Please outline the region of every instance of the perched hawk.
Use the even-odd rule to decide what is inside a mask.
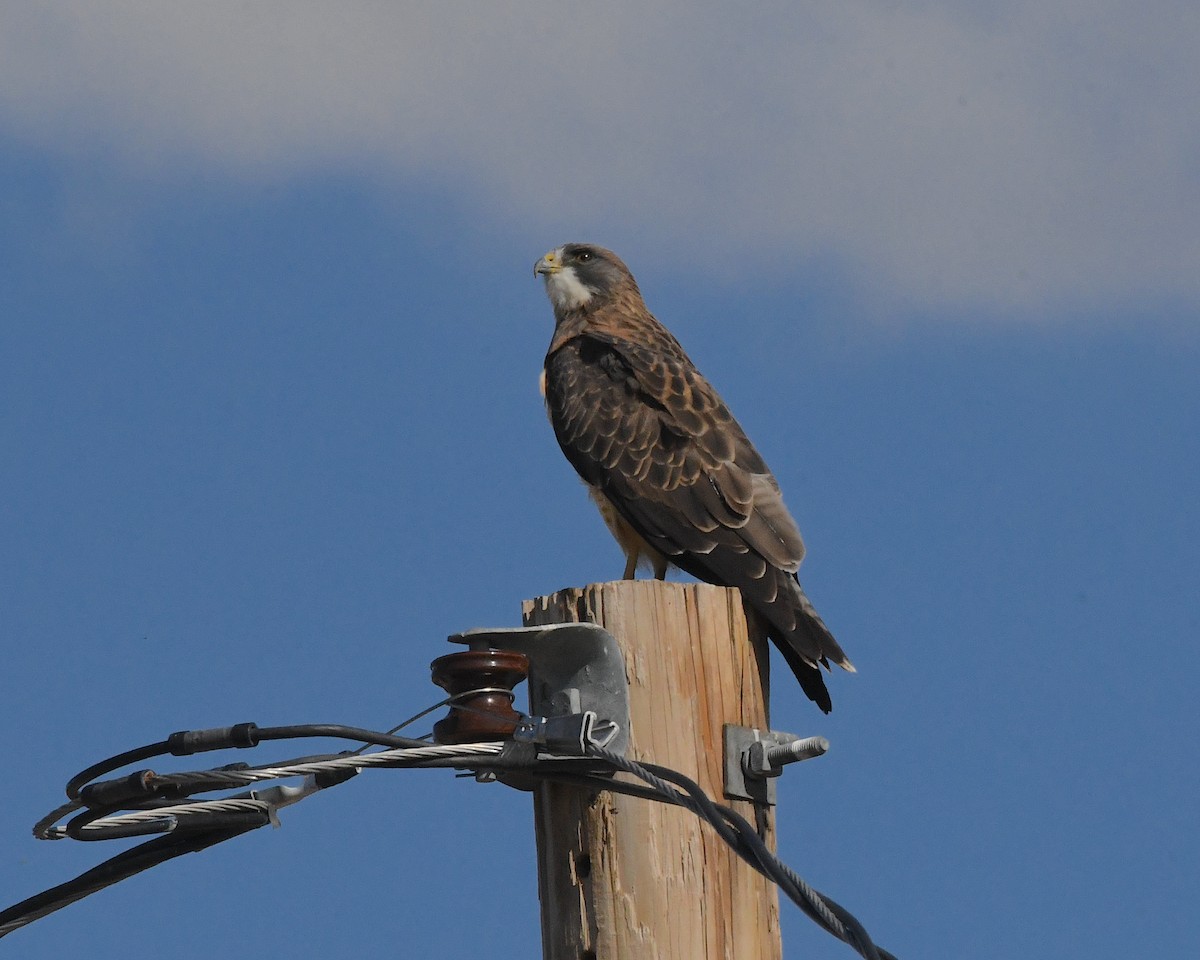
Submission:
[[[853,667],[800,587],[796,573],[805,551],[800,534],[782,499],[777,481],[715,390],[698,372],[674,336],[651,315],[628,268],[612,251],[574,242],[551,251],[535,263],[535,275],[543,275],[557,324],[545,361],[543,387],[550,420],[564,454],[589,487],[605,519],[628,558],[624,577],[632,579],[640,559],[648,562],[661,580],[669,563],[704,581],[739,588],[748,604],[758,612],[808,697],[827,713],[832,705],[820,669],[831,661],[852,672]]]

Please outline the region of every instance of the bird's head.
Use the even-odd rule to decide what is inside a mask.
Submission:
[[[547,293],[557,314],[593,307],[608,299],[619,289],[635,284],[627,267],[614,253],[597,245],[582,243],[569,243],[548,252],[534,264],[534,274],[544,276]]]

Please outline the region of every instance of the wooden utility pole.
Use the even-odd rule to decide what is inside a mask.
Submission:
[[[675,806],[571,785],[539,784],[534,795],[544,960],[781,960],[777,888],[737,857],[695,814]],[[629,758],[663,764],[690,776],[712,797],[723,804],[723,723],[767,729],[768,660],[766,640],[758,629],[748,626],[738,591],[713,586],[644,580],[593,584],[524,602],[525,625],[588,621],[598,623],[614,635],[623,653],[629,687],[631,721]],[[773,850],[774,820],[769,808],[739,801],[731,805],[758,828]]]

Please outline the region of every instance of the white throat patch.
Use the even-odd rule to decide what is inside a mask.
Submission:
[[[581,282],[572,266],[566,266],[556,272],[546,275],[546,290],[556,310],[564,311],[576,309],[587,304],[593,297],[592,290]]]

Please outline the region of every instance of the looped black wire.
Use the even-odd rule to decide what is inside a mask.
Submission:
[[[250,723],[232,727],[174,734],[166,740],[119,754],[84,770],[67,784],[70,801],[37,822],[34,835],[46,840],[64,835],[83,840],[166,834],[127,851],[72,880],[0,912],[0,937],[106,886],[179,855],[203,849],[272,822],[270,808],[225,810],[199,813],[192,807],[185,818],[171,815],[191,794],[244,786],[243,773],[348,757],[372,745],[405,749],[430,747],[428,742],[354,727],[320,724],[259,728]],[[772,881],[814,922],[855,949],[866,960],[897,960],[891,953],[876,946],[858,920],[841,906],[810,886],[768,849],[754,827],[737,812],[710,799],[695,781],[673,770],[651,763],[636,763],[603,748],[591,747],[586,758],[549,758],[534,745],[509,742],[498,755],[455,757],[392,759],[378,767],[454,767],[476,770],[522,770],[544,780],[566,782],[687,807],[707,822],[736,854]],[[364,743],[360,750],[306,757],[257,767],[239,763],[205,771],[160,775],[145,770],[121,779],[91,783],[96,778],[127,765],[168,753],[183,755],[215,749],[255,746],[259,741],[329,736]],[[89,831],[90,824],[124,810],[161,811],[162,816],[134,823],[110,823]],[[321,788],[345,781],[357,771],[335,771],[316,781]],[[619,770],[641,779],[647,787],[610,778]],[[52,826],[63,817],[81,810],[59,834]]]
[[[254,727],[256,742],[272,740],[317,738],[324,737],[352,740],[363,744],[397,748],[423,747],[429,745],[424,741],[357,727],[329,724],[292,725],[260,728],[252,724],[240,724],[235,727],[220,729],[233,731],[239,728]],[[159,756],[172,755],[189,755],[199,750],[178,751],[174,748],[183,738],[184,731],[164,740],[115,755],[89,767],[77,774],[68,781],[66,791],[69,800],[78,800],[83,787],[91,781],[126,766]],[[246,746],[245,740],[221,745],[205,746],[203,750],[211,750]]]

